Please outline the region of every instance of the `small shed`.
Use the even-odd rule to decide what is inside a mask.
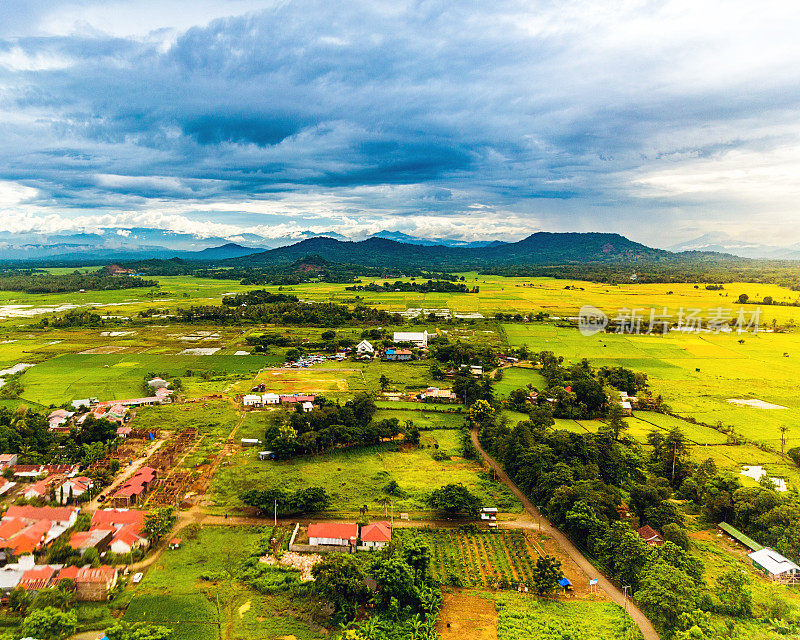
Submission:
[[[180,548],[182,541],[182,539],[178,538],[173,538],[169,543],[169,549],[173,550],[178,549]]]
[[[498,509],[494,507],[485,507],[481,509],[480,516],[481,520],[492,521],[496,521]]]
[[[312,411],[314,407],[312,402],[302,402],[302,408],[303,412],[310,412]]]
[[[273,451],[260,451],[258,454],[259,460],[264,461],[269,460],[273,460],[275,459],[275,455]]]
[[[241,447],[251,447],[261,445],[262,443],[259,439],[246,438],[241,438]]]

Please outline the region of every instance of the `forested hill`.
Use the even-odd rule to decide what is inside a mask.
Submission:
[[[529,265],[587,263],[649,263],[681,261],[681,255],[636,243],[618,234],[604,233],[551,233],[539,232],[517,242],[477,248],[412,245],[382,238],[372,238],[359,242],[342,241],[325,237],[313,238],[288,246],[228,260],[230,264],[254,266],[289,263],[311,254],[318,254],[333,262],[355,263],[370,266],[401,266],[446,269],[484,269],[504,265]],[[726,257],[722,254],[713,254],[721,259]]]

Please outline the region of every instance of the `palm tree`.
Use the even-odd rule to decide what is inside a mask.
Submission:
[[[784,454],[786,435],[789,429],[786,425],[780,425],[779,429],[781,433],[781,454],[784,455]]]

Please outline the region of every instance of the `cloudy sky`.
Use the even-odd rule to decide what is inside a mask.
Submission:
[[[302,2],[130,0],[0,0],[0,232],[48,234],[141,227],[235,238],[245,232],[273,239],[307,230],[359,237],[385,229],[432,237],[516,239],[537,230],[616,231],[653,246],[665,246],[710,232],[779,245],[800,240],[800,2],[753,0],[446,2]]]

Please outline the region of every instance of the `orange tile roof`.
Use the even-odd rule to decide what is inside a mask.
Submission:
[[[363,526],[361,530],[361,540],[365,542],[390,542],[392,538],[392,531],[390,523],[383,521]]]

